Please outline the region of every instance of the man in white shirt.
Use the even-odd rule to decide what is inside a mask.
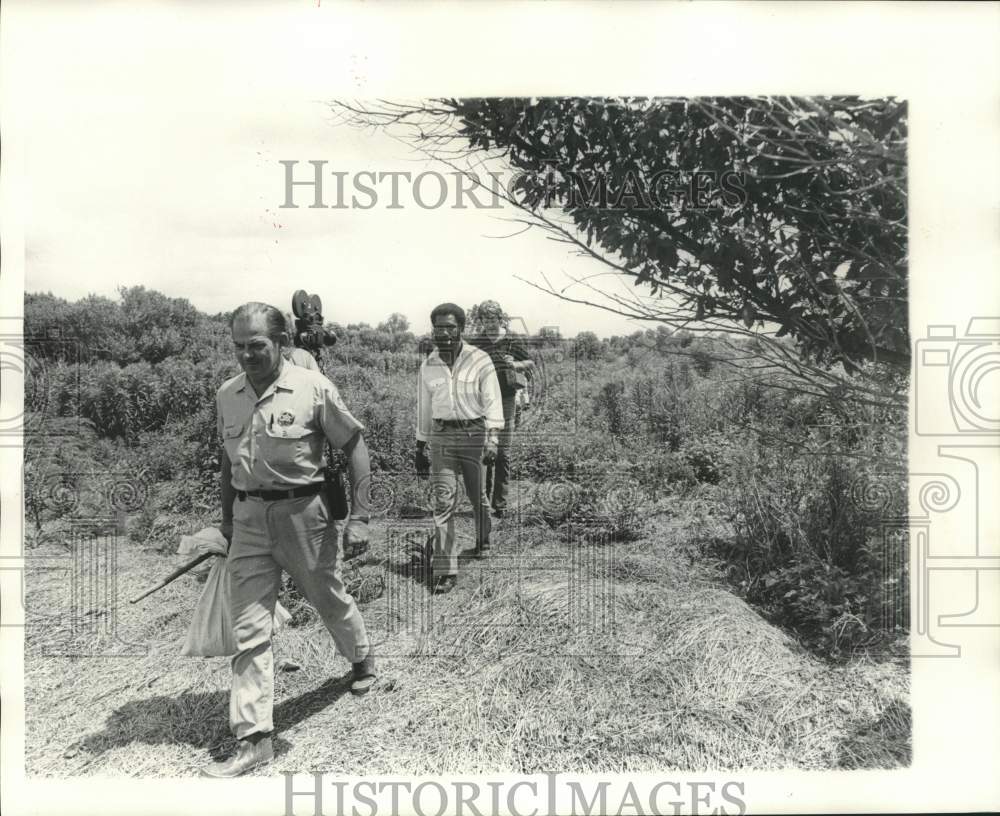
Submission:
[[[496,456],[499,433],[504,426],[502,402],[497,376],[489,355],[461,339],[466,320],[464,311],[454,303],[438,305],[431,313],[434,349],[422,363],[419,371],[415,463],[418,474],[430,472],[434,497],[434,518],[435,528],[431,565],[435,581],[435,593],[449,592],[455,585],[458,569],[458,547],[455,538],[454,514],[458,503],[458,478],[460,474],[473,507],[476,535],[476,554],[482,556],[488,548],[491,528],[490,505],[485,489],[484,462],[492,462]],[[432,455],[428,461],[426,446],[430,442]]]

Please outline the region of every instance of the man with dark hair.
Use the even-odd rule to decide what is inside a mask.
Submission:
[[[506,317],[498,302],[489,299],[480,304],[478,311],[478,332],[468,340],[489,355],[496,371],[502,400],[504,424],[499,436],[495,463],[486,466],[486,491],[496,516],[502,519],[507,507],[510,472],[510,450],[517,414],[517,393],[527,385],[526,377],[534,365],[522,342],[510,335],[505,326]]]
[[[504,425],[499,388],[493,364],[487,354],[461,340],[466,318],[464,311],[454,303],[443,303],[431,312],[435,350],[422,363],[419,371],[415,463],[418,474],[430,472],[434,497],[434,533],[431,565],[435,581],[434,592],[447,593],[455,586],[458,568],[458,548],[455,535],[454,516],[458,502],[459,473],[473,507],[477,556],[488,551],[491,522],[485,489],[483,464],[495,458],[499,431]],[[427,458],[426,445],[431,444],[431,457]]]
[[[352,665],[352,693],[366,694],[376,678],[365,622],[342,582],[338,543],[341,525],[334,522],[323,495],[324,442],[346,452],[353,493],[351,515],[344,532],[345,545],[363,544],[368,538],[369,454],[362,435],[362,427],[346,407],[333,383],[320,373],[288,363],[281,352],[289,342],[284,315],[268,304],[248,303],[236,310],[231,323],[232,340],[242,373],[224,383],[217,392],[218,431],[223,444],[221,478],[223,522],[220,530],[231,544],[227,558],[236,653],[232,660],[233,679],[229,710],[230,724],[240,744],[235,757],[203,768],[202,775],[219,778],[238,776],[273,759],[273,668],[271,626],[282,570],[287,571],[318,613],[340,652]]]

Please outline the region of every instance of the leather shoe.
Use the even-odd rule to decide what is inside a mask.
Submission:
[[[360,696],[366,694],[374,684],[376,680],[376,675],[373,655],[370,652],[362,661],[352,664],[352,678],[350,690],[353,695]]]
[[[434,594],[439,595],[447,594],[455,588],[457,581],[457,576],[453,575],[443,575],[436,578],[434,588]]]
[[[238,749],[236,754],[225,761],[213,763],[201,769],[201,776],[212,778],[234,778],[242,775],[273,760],[273,745],[270,737],[265,737],[255,743],[248,740],[240,740]]]

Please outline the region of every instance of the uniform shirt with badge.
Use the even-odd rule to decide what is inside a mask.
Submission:
[[[323,480],[324,443],[327,439],[336,448],[342,448],[363,426],[349,411],[332,382],[319,372],[283,362],[278,378],[258,397],[243,372],[220,386],[216,398],[219,433],[232,467],[232,486],[237,490],[269,490],[303,486]]]
[[[433,428],[433,420],[471,420],[484,418],[486,429],[502,429],[504,425],[502,401],[495,369],[488,354],[465,341],[452,368],[440,358],[436,348],[422,363],[419,371],[416,440],[428,441]]]

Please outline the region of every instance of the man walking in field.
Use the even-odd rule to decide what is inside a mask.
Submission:
[[[496,371],[502,402],[504,425],[499,434],[496,458],[493,464],[487,465],[486,478],[486,492],[496,516],[502,518],[507,508],[510,473],[510,450],[517,413],[517,394],[526,387],[526,377],[535,365],[521,341],[509,334],[504,325],[505,317],[503,310],[496,301],[488,300],[479,305],[478,316],[480,325],[478,334],[470,338],[471,342],[489,355]]]
[[[458,546],[456,541],[454,516],[458,502],[458,480],[460,475],[473,508],[477,556],[488,551],[491,522],[485,487],[483,463],[495,460],[499,432],[504,426],[500,392],[494,367],[487,354],[462,340],[465,312],[452,302],[438,305],[431,313],[434,349],[422,363],[419,371],[415,463],[418,474],[430,472],[434,497],[434,533],[431,565],[435,581],[434,592],[447,593],[455,586],[458,569]],[[428,461],[426,446],[430,442],[432,455]]]
[[[338,544],[341,525],[334,523],[323,495],[324,441],[345,451],[353,490],[352,513],[344,531],[345,545],[367,542],[369,459],[360,424],[350,413],[332,382],[318,372],[288,363],[281,352],[289,341],[284,317],[278,309],[261,303],[248,303],[235,310],[231,324],[233,344],[243,373],[223,383],[217,394],[218,426],[223,445],[221,483],[223,514],[222,532],[230,542],[227,566],[231,584],[231,603],[237,652],[232,661],[233,679],[229,710],[230,724],[240,744],[234,758],[205,767],[202,775],[220,778],[235,777],[273,759],[273,676],[271,626],[282,570],[289,572],[301,592],[317,610],[340,653],[352,664],[352,693],[366,694],[376,678],[365,622],[342,581]]]

